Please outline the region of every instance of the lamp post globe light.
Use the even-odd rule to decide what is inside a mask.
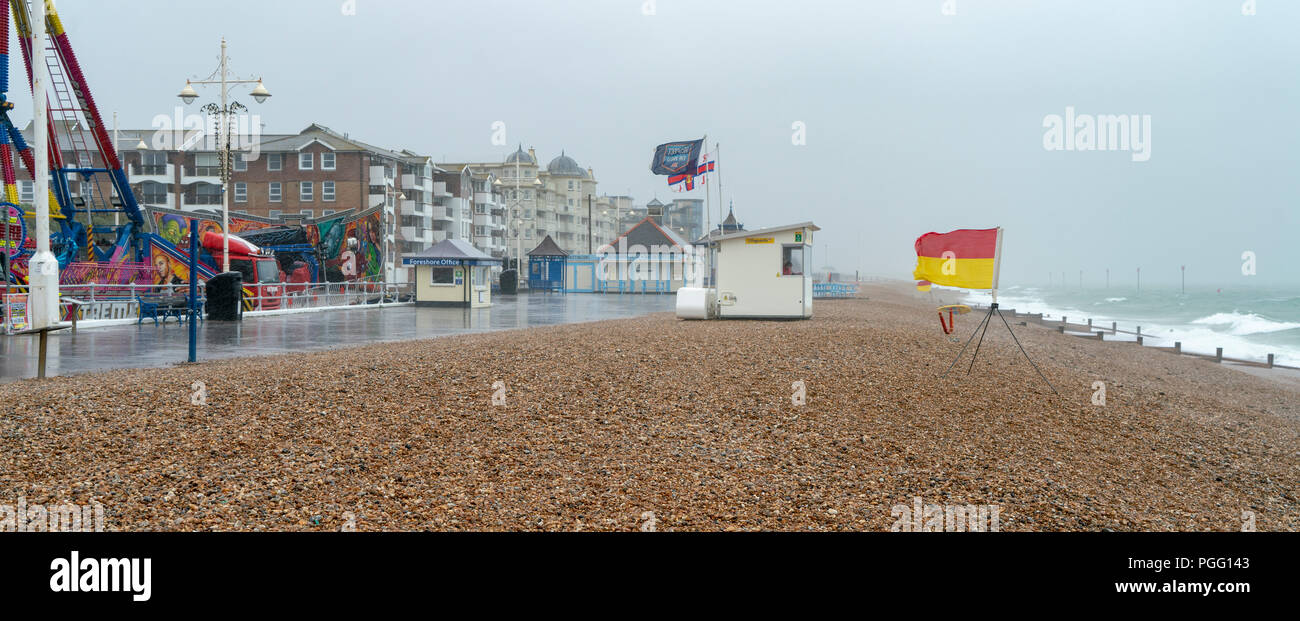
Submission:
[[[205,80],[187,80],[185,86],[177,96],[187,105],[194,103],[199,96],[193,85],[219,85],[221,102],[219,106],[214,103],[207,104],[203,109],[207,112],[218,117],[220,125],[219,145],[221,177],[223,249],[222,272],[229,272],[229,219],[230,185],[233,169],[233,155],[231,151],[231,118],[241,111],[247,111],[246,106],[229,100],[231,86],[245,84],[257,84],[249,93],[258,104],[264,103],[271,95],[264,85],[261,79],[235,79],[230,76],[226,40],[223,36],[221,43],[220,63],[217,69]]]

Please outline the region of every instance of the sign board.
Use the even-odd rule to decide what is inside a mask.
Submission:
[[[135,301],[96,301],[81,306],[81,320],[131,319],[138,317]]]
[[[5,308],[5,330],[10,333],[21,331],[29,328],[27,312],[28,298],[28,294],[8,294],[4,296]]]
[[[746,244],[774,244],[774,238],[768,237],[762,238],[746,238]]]
[[[795,243],[802,243],[803,241],[803,233],[801,232],[796,232],[794,236],[794,239]]]

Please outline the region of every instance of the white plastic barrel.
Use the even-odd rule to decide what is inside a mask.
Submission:
[[[678,290],[676,300],[676,316],[680,319],[711,319],[711,312],[716,294],[715,288],[696,288],[686,287]]]

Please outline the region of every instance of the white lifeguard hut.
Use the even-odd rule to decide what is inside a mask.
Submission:
[[[716,268],[716,286],[711,288],[683,288],[677,293],[677,316],[684,319],[729,318],[776,319],[806,319],[812,316],[813,294],[813,276],[810,263],[814,232],[820,230],[812,221],[751,231],[740,231],[718,235],[708,241]]]

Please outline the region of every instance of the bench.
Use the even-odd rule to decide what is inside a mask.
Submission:
[[[135,297],[139,308],[137,326],[146,318],[152,318],[157,326],[161,315],[164,325],[168,317],[175,317],[179,323],[183,323],[188,312],[188,299],[184,296],[147,295]]]

